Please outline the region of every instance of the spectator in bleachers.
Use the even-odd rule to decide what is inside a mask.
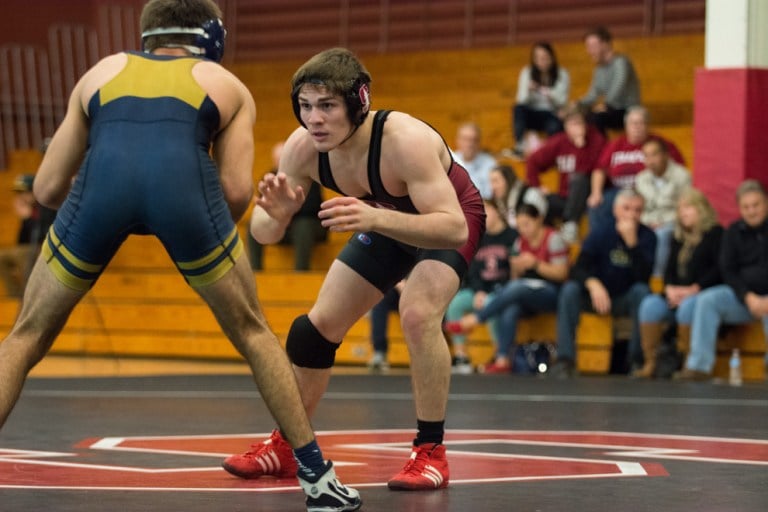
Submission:
[[[539,175],[556,165],[559,176],[559,190],[555,193],[550,193],[547,198],[552,211],[551,218],[560,217],[563,222],[561,232],[566,241],[573,244],[578,238],[578,224],[586,209],[586,203],[590,190],[590,176],[606,143],[605,137],[594,127],[587,124],[583,111],[577,107],[568,107],[563,118],[565,131],[554,135],[547,140],[543,146],[529,156],[526,163],[528,184],[536,187],[540,185]]]
[[[525,202],[532,204],[547,204],[544,214],[548,214],[548,206],[545,195],[539,188],[529,186],[525,181],[518,178],[513,169],[507,165],[500,165],[491,170],[490,178],[493,200],[497,206],[502,216],[510,227],[517,228],[516,213],[518,206]]]
[[[656,354],[666,329],[671,323],[677,332],[677,351],[686,355],[689,349],[690,331],[696,299],[701,291],[720,283],[719,258],[723,228],[718,224],[716,212],[702,192],[692,187],[682,192],[678,202],[669,256],[664,273],[664,285],[662,293],[647,296],[641,303],[638,317],[640,325],[641,346],[643,351],[644,366],[633,375],[640,377],[654,377],[656,369]]]
[[[23,174],[16,177],[12,187],[14,192],[13,209],[20,222],[15,246],[0,249],[0,278],[3,282],[8,296],[21,298],[26,284],[27,278],[38,255],[40,248],[55,217],[56,211],[41,205],[34,197],[32,188],[35,175]]]
[[[576,347],[575,337],[581,311],[591,311],[601,315],[628,316],[632,318],[632,332],[627,355],[630,368],[642,360],[637,312],[643,299],[651,293],[648,282],[651,274],[656,246],[655,235],[651,229],[641,224],[640,219],[643,209],[643,198],[634,189],[624,189],[617,195],[614,205],[614,223],[605,225],[597,230],[591,230],[582,245],[578,258],[571,271],[571,279],[563,285],[559,295],[557,311],[557,360],[548,373],[557,377],[569,377],[575,374]]]
[[[456,146],[452,152],[455,160],[467,170],[472,181],[478,189],[481,195],[485,199],[492,197],[489,174],[497,164],[495,157],[488,152],[482,149],[482,133],[478,124],[471,122],[467,122],[460,125],[458,129],[455,142]]]
[[[604,27],[600,26],[589,30],[584,37],[585,46],[587,52],[596,65],[588,91],[577,103],[591,111],[590,120],[599,130],[605,134],[607,129],[613,129],[620,130],[624,128],[625,115],[629,107],[641,104],[639,81],[632,62],[626,55],[615,52],[612,43],[612,34]]]
[[[723,284],[709,288],[698,295],[693,314],[690,351],[686,360],[685,367],[679,375],[682,379],[705,380],[710,378],[715,361],[718,330],[721,325],[747,324],[757,320],[762,322],[764,331],[768,337],[768,199],[764,188],[758,181],[749,179],[743,182],[737,190],[737,199],[741,218],[732,223],[723,235],[719,260]]]
[[[549,136],[561,131],[564,127],[558,112],[567,104],[570,91],[570,76],[566,69],[559,66],[554,50],[549,42],[542,41],[534,44],[531,50],[530,63],[522,69],[519,75],[516,102],[513,111],[513,131],[515,139],[514,156],[522,159],[525,154],[525,133],[530,130],[543,131]]]
[[[654,230],[657,238],[657,249],[654,266],[653,275],[659,278],[663,275],[670,249],[670,245],[675,224],[676,211],[678,200],[682,192],[691,186],[691,175],[688,170],[670,158],[666,144],[660,139],[650,139],[644,143],[642,147],[645,163],[645,169],[638,173],[635,182],[635,188],[644,197],[645,205],[641,219],[642,223]]]
[[[29,275],[40,251],[41,246],[56,215],[56,211],[41,204],[35,199],[32,189],[35,175],[29,174],[22,174],[15,177],[12,187],[14,194],[12,205],[15,214],[20,221],[19,229],[17,235],[16,245],[0,249],[0,278],[3,282],[8,296],[21,298]],[[52,137],[45,137],[42,142],[39,151],[44,157]]]
[[[323,197],[320,185],[313,181],[306,195],[306,199],[299,210],[293,217],[280,244],[291,245],[294,249],[294,269],[298,271],[306,271],[310,269],[312,250],[316,244],[327,240],[328,232],[321,224],[318,214]],[[263,246],[257,242],[249,232],[248,237],[248,254],[252,270],[263,270]],[[282,141],[275,144],[272,149],[273,168],[269,172],[276,173],[284,145]]]
[[[587,202],[591,230],[596,229],[601,223],[608,224],[612,223],[612,202],[617,192],[622,189],[634,187],[636,175],[645,167],[645,157],[642,150],[643,144],[652,138],[661,140],[666,144],[670,157],[681,165],[685,165],[684,159],[676,146],[670,141],[649,131],[649,115],[647,109],[641,106],[630,107],[626,114],[625,133],[616,139],[609,141],[603,151],[591,176],[591,190]]]
[[[446,324],[446,329],[453,333],[468,333],[480,324],[495,320],[494,337],[496,348],[494,361],[481,368],[481,373],[509,373],[512,368],[510,358],[511,350],[515,343],[518,323],[521,317],[556,311],[560,286],[568,277],[568,245],[557,230],[544,225],[544,212],[540,209],[546,207],[546,202],[537,206],[524,202],[517,210],[519,236],[514,246],[514,254],[511,259],[513,281],[509,282],[481,307],[475,307],[473,312],[462,316],[459,320]]]
[[[453,359],[452,369],[454,373],[465,374],[472,372],[472,365],[465,347],[465,335],[462,331],[449,330],[447,326],[459,320],[466,313],[483,308],[512,277],[510,262],[518,235],[516,231],[508,226],[494,202],[490,200],[484,200],[486,216],[486,231],[479,244],[478,250],[470,265],[467,275],[461,288],[451,301],[446,312],[446,330],[452,335]],[[493,342],[498,345],[494,323],[491,321],[490,332]]]
[[[401,280],[392,288],[385,293],[383,297],[370,311],[371,342],[372,342],[373,354],[371,358],[368,362],[368,367],[374,372],[385,372],[389,370],[388,353],[389,346],[388,331],[388,321],[390,312],[398,312],[400,295],[405,285],[405,280]]]

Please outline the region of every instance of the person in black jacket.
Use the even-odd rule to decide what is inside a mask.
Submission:
[[[719,265],[724,284],[712,287],[700,293],[695,305],[691,333],[691,347],[684,368],[679,377],[692,380],[709,380],[715,361],[715,353],[718,330],[721,324],[745,324],[759,319],[763,322],[764,331],[768,333],[768,198],[762,185],[757,180],[746,180],[737,188],[737,199],[741,218],[730,225],[723,235],[719,261]]]
[[[628,363],[635,366],[642,358],[636,314],[643,298],[650,294],[649,281],[654,261],[656,246],[656,236],[652,230],[639,222],[644,206],[644,199],[632,189],[623,189],[615,198],[613,209],[615,221],[589,233],[583,244],[578,258],[571,272],[571,279],[562,286],[558,299],[557,316],[557,360],[547,373],[556,377],[571,377],[575,372],[576,345],[575,336],[581,311],[592,311],[602,315],[629,316],[633,318],[633,328],[628,350]]]
[[[694,309],[700,291],[722,283],[718,263],[723,228],[718,224],[716,213],[702,192],[692,187],[683,192],[678,202],[676,218],[669,256],[664,275],[664,285],[662,293],[647,296],[641,303],[638,317],[640,325],[641,344],[644,356],[644,366],[633,374],[637,377],[653,377],[656,370],[656,354],[667,326],[672,322],[677,323],[677,350],[686,354],[689,348],[690,330]]]

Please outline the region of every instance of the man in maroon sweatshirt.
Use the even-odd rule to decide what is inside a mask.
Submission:
[[[562,218],[563,224],[561,229],[563,237],[570,243],[577,241],[579,220],[586,210],[586,202],[590,192],[590,176],[606,143],[605,137],[593,126],[587,124],[583,111],[577,107],[571,107],[564,114],[564,131],[548,138],[544,145],[527,158],[527,180],[531,186],[539,186],[539,175],[555,166],[559,174],[559,191],[549,191],[548,195],[549,207],[554,216]]]
[[[609,142],[603,150],[591,175],[591,189],[587,202],[589,210],[590,231],[605,223],[612,223],[612,202],[619,190],[634,187],[635,176],[646,167],[642,150],[643,144],[650,139],[661,140],[667,145],[670,158],[685,166],[685,161],[677,147],[670,141],[649,131],[649,117],[647,109],[641,106],[635,106],[628,109],[625,119],[625,134]]]

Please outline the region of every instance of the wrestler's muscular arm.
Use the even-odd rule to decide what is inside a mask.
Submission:
[[[437,133],[422,122],[402,113],[393,113],[387,121],[382,142],[381,175],[385,188],[395,196],[408,194],[420,214],[412,214],[372,207],[354,198],[334,198],[324,202],[320,214],[323,225],[334,231],[374,231],[404,243],[427,249],[444,249],[459,248],[467,241],[468,227],[454,188],[447,176],[446,170],[450,161],[443,142]]]
[[[73,178],[77,173],[85,154],[89,134],[88,117],[88,103],[95,92],[105,83],[116,75],[125,66],[127,59],[124,54],[115,54],[104,58],[81,77],[71,93],[65,117],[53,136],[38,170],[33,185],[36,199],[45,206],[54,209],[59,208],[69,192]]]
[[[244,84],[231,73],[217,63],[203,60],[193,68],[193,75],[217,107],[220,115],[220,128],[214,140],[212,154],[219,170],[224,196],[234,220],[238,221],[248,208],[253,194],[253,180],[252,173],[254,157],[253,127],[256,119],[256,107],[252,96]]]

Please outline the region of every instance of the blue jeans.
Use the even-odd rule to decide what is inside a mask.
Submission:
[[[477,314],[479,321],[484,322],[492,318],[498,319],[494,328],[497,344],[496,356],[501,357],[509,357],[510,351],[515,342],[518,322],[521,317],[534,315],[539,313],[556,311],[559,285],[545,281],[536,281],[536,286],[524,279],[511,281],[495,294],[493,300],[487,301],[485,305]]]
[[[671,249],[671,243],[674,230],[674,222],[657,226],[654,231],[656,235],[657,243],[654,262],[653,275],[659,277],[663,277]]]
[[[588,291],[579,281],[568,281],[562,287],[559,295],[557,309],[557,347],[558,359],[567,360],[575,362],[576,354],[576,344],[575,339],[581,311],[594,311]],[[628,291],[621,295],[611,297],[611,316],[630,316],[632,320],[632,331],[627,353],[628,362],[629,364],[642,362],[643,358],[640,340],[638,317],[640,305],[644,298],[652,293],[647,283],[638,282],[632,285]]]
[[[718,330],[721,324],[745,324],[753,322],[755,319],[745,304],[738,299],[730,286],[726,285],[719,285],[699,292],[694,312],[691,334],[691,348],[685,365],[689,369],[707,373],[711,373],[715,363]],[[768,335],[768,316],[762,318],[764,332]]]
[[[475,291],[468,288],[461,288],[451,301],[446,311],[445,317],[447,321],[459,321],[463,315],[470,313],[474,311],[474,299]],[[454,334],[451,338],[453,345],[464,345],[466,341],[466,336],[461,334]],[[498,342],[495,336],[495,321],[491,320],[489,323],[490,332],[493,343],[498,346]],[[494,297],[493,293],[487,295],[486,299],[486,303]]]
[[[698,294],[689,297],[683,300],[677,308],[670,307],[665,298],[660,295],[653,294],[645,297],[642,301],[639,308],[638,317],[639,323],[669,323],[674,320],[678,325],[689,325],[692,323],[695,305]]]
[[[613,203],[617,194],[618,194],[621,189],[615,187],[605,188],[603,192],[603,200],[598,206],[588,209],[588,215],[590,231],[598,230],[608,224],[613,224],[615,220],[613,213]]]
[[[386,355],[388,351],[388,342],[387,327],[389,312],[398,312],[399,300],[399,293],[395,288],[391,288],[383,297],[371,310],[370,316],[372,344],[375,352],[379,352]]]

